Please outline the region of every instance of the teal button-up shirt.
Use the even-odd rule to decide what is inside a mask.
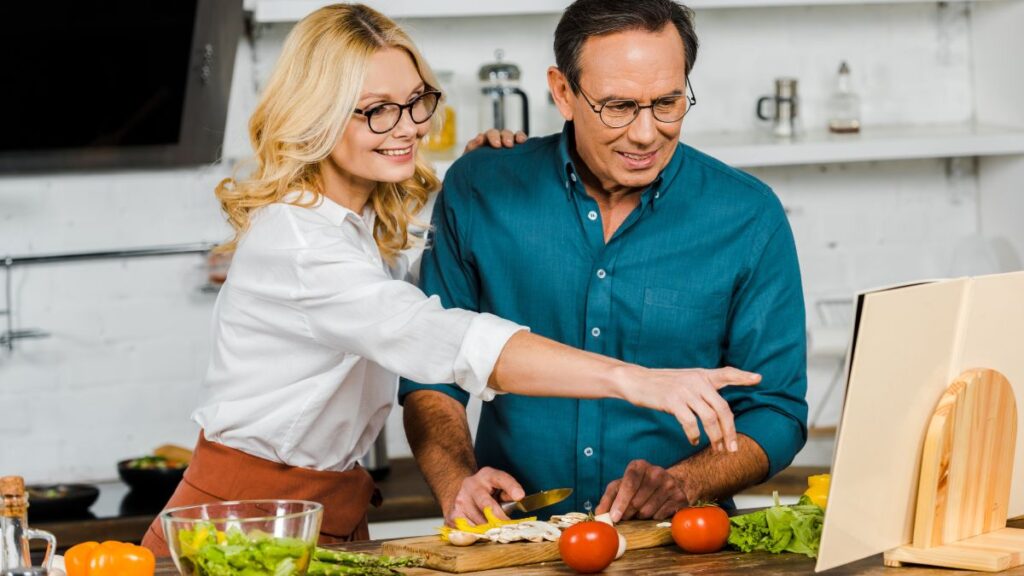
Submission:
[[[447,173],[433,216],[434,231],[422,261],[421,285],[426,293],[438,295],[445,306],[492,313],[530,327],[534,333],[583,349],[652,368],[717,367],[728,365],[763,374],[761,385],[721,390],[734,412],[737,431],[754,439],[768,456],[771,476],[787,466],[807,439],[805,320],[799,268],[791,230],[779,200],[764,183],[680,143],[669,164],[642,195],[640,203],[606,244],[598,204],[584,191],[569,151],[574,144],[571,124],[559,135],[532,139],[510,150],[479,149],[458,160]],[[707,447],[707,436],[694,448],[672,415],[630,405],[624,401],[534,398],[508,394],[483,404],[475,450],[479,465],[502,469],[517,479],[528,493],[558,487],[575,487],[574,496],[544,514],[595,508],[608,483],[622,476],[629,461],[640,458],[666,468]],[[440,390],[466,404],[468,395],[456,386],[428,386],[402,380],[399,399],[418,389]]]

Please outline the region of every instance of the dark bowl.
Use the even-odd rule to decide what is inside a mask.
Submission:
[[[32,519],[54,519],[87,517],[89,508],[97,499],[99,495],[98,487],[87,484],[51,484],[49,485],[32,485],[26,486],[29,498],[29,513]]]
[[[120,478],[136,493],[156,496],[163,495],[169,496],[175,490],[182,478],[186,468],[133,468],[128,465],[133,459],[119,461],[117,467]]]

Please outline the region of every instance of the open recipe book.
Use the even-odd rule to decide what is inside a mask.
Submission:
[[[861,293],[856,300],[856,316],[846,370],[848,385],[833,458],[830,494],[816,570],[820,571],[845,564],[907,544],[912,540],[920,461],[926,430],[940,397],[959,374],[970,368],[991,368],[1004,374],[1013,388],[1019,415],[1024,416],[1024,272],[912,284]],[[1024,426],[1018,426],[1008,517],[1024,516]]]

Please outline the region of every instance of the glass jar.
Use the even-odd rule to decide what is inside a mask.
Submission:
[[[440,84],[438,88],[443,92],[444,98],[436,113],[441,116],[439,121],[432,124],[432,128],[425,137],[423,144],[426,151],[433,153],[441,153],[448,152],[454,149],[457,141],[457,126],[455,106],[455,93],[453,87],[453,72],[439,69],[435,74]]]

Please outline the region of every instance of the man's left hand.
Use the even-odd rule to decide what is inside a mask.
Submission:
[[[463,153],[467,153],[480,147],[486,144],[493,148],[511,148],[518,144],[524,143],[527,139],[527,135],[521,131],[513,132],[507,129],[500,131],[492,128],[478,135],[468,142]]]
[[[664,468],[652,464],[642,459],[630,461],[623,477],[613,481],[608,486],[595,511],[596,515],[610,511],[613,522],[631,519],[667,519],[679,509],[689,504],[680,483]]]

